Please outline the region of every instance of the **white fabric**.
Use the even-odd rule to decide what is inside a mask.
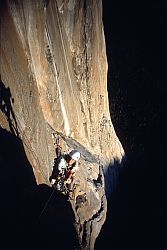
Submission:
[[[76,150],[72,150],[69,154],[69,155],[73,160],[78,161],[80,157],[80,153]]]

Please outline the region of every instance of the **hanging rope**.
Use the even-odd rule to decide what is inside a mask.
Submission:
[[[56,189],[56,188],[55,186],[51,194],[45,204],[39,216],[37,221],[39,221],[44,212],[50,201]]]
[[[57,159],[61,154],[60,139],[60,138],[57,134],[56,140],[54,144],[55,146],[56,144],[56,150],[55,151]],[[51,194],[43,207],[43,208],[39,216],[37,221],[39,221],[41,217],[46,209],[46,208],[48,205],[56,189],[56,188],[55,186]]]
[[[31,144],[29,141],[29,140],[26,135],[22,135],[22,132],[23,130],[18,118],[16,116],[18,128],[19,132],[21,136],[21,138],[27,149],[30,153],[29,155],[33,157],[39,170],[41,174],[45,180],[47,183],[48,181],[48,179],[40,165],[40,163],[37,156],[32,148]],[[74,95],[72,84],[71,76],[70,75],[70,71],[68,65],[67,57],[65,48],[63,36],[61,28],[60,19],[58,11],[57,1],[55,1],[56,8],[56,12],[58,23],[59,31],[62,44],[62,46],[65,62],[67,70],[67,72],[71,89],[72,94],[73,96],[73,100],[75,103],[76,107],[77,107],[76,101],[76,97]],[[51,194],[45,204],[38,218],[38,220],[39,220],[44,212],[50,201],[54,193],[56,188],[54,188]],[[56,80],[58,76],[58,74],[57,73],[56,75]],[[77,116],[78,116],[78,112],[76,108]],[[55,71],[57,72],[57,70]]]

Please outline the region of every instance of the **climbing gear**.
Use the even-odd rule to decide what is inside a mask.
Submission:
[[[51,179],[50,183],[51,181],[51,185],[54,185],[56,181],[56,179]]]
[[[62,149],[60,145],[60,138],[61,137],[57,136],[55,144],[56,144],[56,146],[55,150],[56,156],[57,158],[61,156],[62,155],[61,152]]]

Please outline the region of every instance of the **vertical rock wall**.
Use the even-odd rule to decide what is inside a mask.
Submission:
[[[49,183],[49,177],[51,173],[55,154],[55,143],[58,137],[63,152],[67,152],[72,148],[80,150],[82,155],[79,171],[76,176],[78,185],[74,193],[73,206],[82,244],[85,249],[93,249],[94,242],[105,219],[106,207],[106,200],[104,192],[104,181],[102,172],[99,166],[103,165],[104,168],[115,161],[121,162],[124,151],[115,133],[110,117],[108,104],[107,83],[107,63],[102,18],[102,0],[79,0],[35,1],[31,0],[19,1],[3,1],[1,12],[1,89],[10,91],[11,96],[8,97],[8,112],[0,111],[0,125],[14,133],[22,139],[29,160],[32,166],[38,183]],[[76,207],[77,197],[86,193],[86,202],[81,208]],[[1,107],[5,104],[6,100],[1,91]],[[96,186],[97,182],[101,184]]]

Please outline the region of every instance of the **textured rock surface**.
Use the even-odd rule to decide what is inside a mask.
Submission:
[[[49,178],[51,174],[55,152],[56,142],[58,137],[63,152],[67,152],[71,149],[80,149],[82,156],[79,170],[76,175],[76,187],[72,204],[76,216],[77,226],[82,245],[86,249],[93,249],[94,242],[104,222],[106,213],[106,200],[104,192],[104,181],[101,166],[105,168],[116,161],[120,163],[124,155],[124,151],[116,135],[110,118],[107,89],[107,64],[102,19],[102,4],[100,0],[82,1],[61,0],[53,1],[28,1],[4,1],[1,10],[1,98],[0,125],[14,133],[22,139],[27,156],[32,166],[38,184],[43,183],[49,184]],[[86,201],[81,207],[77,207],[76,202],[80,197],[86,194]]]

